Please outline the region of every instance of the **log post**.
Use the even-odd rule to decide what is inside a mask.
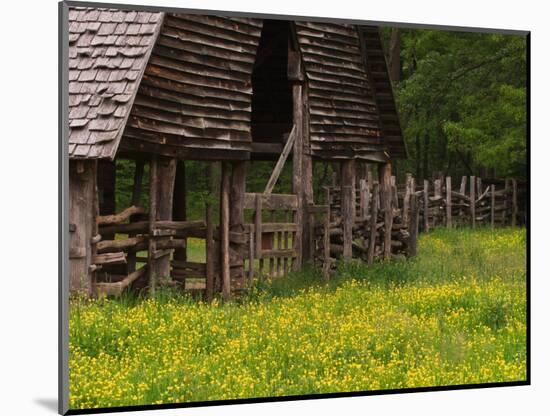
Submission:
[[[424,232],[429,232],[429,184],[428,180],[424,180],[423,203],[424,201],[424,214],[423,218],[424,222]]]
[[[476,220],[475,197],[476,177],[474,176],[470,176],[470,208],[472,227],[475,228],[476,224]]]
[[[366,221],[368,217],[369,205],[369,191],[366,179],[360,179],[360,217],[362,222]]]
[[[69,287],[71,294],[82,294],[88,296],[92,296],[93,284],[90,269],[92,262],[92,239],[94,232],[94,210],[97,175],[97,166],[95,161],[70,161],[69,165],[69,251],[70,273]]]
[[[384,258],[389,259],[391,256],[391,234],[393,222],[392,201],[391,172],[391,163],[387,162],[379,166],[379,176],[381,192],[381,208],[384,214]]]
[[[163,157],[158,159],[157,164],[157,183],[156,220],[172,220],[174,188],[175,181],[177,160],[174,158],[167,158]],[[170,251],[158,258],[157,257],[155,266],[157,279],[165,279],[170,276]],[[167,236],[165,237],[156,237],[157,242],[163,241],[167,241],[171,238]]]
[[[467,177],[468,176],[462,176],[461,181],[460,190],[459,192],[460,194],[465,196],[466,195]],[[459,213],[460,217],[463,218],[466,214],[465,215],[465,211],[461,206]]]
[[[396,211],[399,207],[399,201],[397,187],[396,180],[396,176],[392,175],[391,178],[391,195],[392,201],[391,199],[392,213],[392,217],[393,215],[393,210],[396,209]]]
[[[483,194],[482,179],[481,177],[477,177],[476,180],[476,192],[477,190],[476,198],[478,198]]]
[[[379,185],[376,181],[373,185],[373,189],[372,193],[373,197],[371,199],[371,214],[369,228],[369,242],[367,258],[368,264],[373,264],[376,241],[377,231],[378,204],[378,198],[373,196],[378,195],[379,191]]]
[[[303,171],[303,86],[299,82],[292,85],[293,95],[293,116],[296,129],[296,136],[294,141],[293,154],[293,174],[292,185],[293,193],[297,195],[298,205],[295,215],[294,221],[297,225],[298,229],[294,237],[294,248],[296,251],[296,257],[293,263],[294,270],[300,270],[302,263],[303,241],[304,219]]]
[[[447,228],[452,228],[452,192],[451,177],[447,175],[446,180],[446,224]]]
[[[302,156],[303,160],[302,172],[303,174],[303,180],[302,184],[303,188],[303,195],[304,213],[306,207],[314,203],[313,180],[313,163],[312,158],[309,152],[304,150]],[[306,215],[304,220],[303,235],[303,260],[306,262],[312,262],[314,255],[314,215]],[[307,139],[307,135],[304,128],[303,139],[306,143]],[[304,149],[308,148],[304,142],[304,148]]]
[[[434,180],[434,198],[436,199],[433,220],[433,224],[434,226],[439,225],[440,221],[440,211],[442,192],[442,182],[440,178],[438,178]]]
[[[230,232],[244,233],[244,201],[246,181],[247,162],[243,161],[232,162],[230,202]],[[233,287],[239,289],[244,289],[246,282],[244,271],[244,266],[238,266],[232,274]],[[232,247],[237,255],[237,263],[244,265],[244,246],[240,245],[232,244]]]
[[[208,186],[208,198],[212,211],[212,225],[214,234],[216,229],[214,221],[214,211],[213,200],[219,200],[220,194],[220,184],[221,162],[217,161],[212,161],[207,164]],[[213,263],[215,264],[219,263],[220,256],[219,249],[220,245],[213,241],[211,245],[212,255]],[[214,276],[214,287],[213,292],[216,293],[221,292],[221,277],[219,272],[215,267]],[[219,236],[219,229],[218,231],[218,238]]]
[[[225,300],[229,299],[230,295],[230,256],[229,252],[230,212],[229,203],[230,205],[230,167],[227,161],[222,163],[220,194],[220,266],[222,286],[222,295]]]
[[[172,218],[176,221],[183,221],[187,220],[186,199],[186,185],[185,162],[182,160],[177,161],[174,186],[173,205],[173,213]],[[174,260],[183,261],[187,261],[187,242],[185,238],[185,246],[181,248],[175,249],[173,256]]]
[[[208,303],[213,299],[215,286],[215,255],[214,232],[214,228],[211,202],[206,203],[206,238],[205,242],[206,248],[206,285],[205,298]]]
[[[491,186],[491,215],[490,213],[491,228],[494,229],[495,217],[495,186],[493,183]]]
[[[156,245],[155,238],[153,238],[157,213],[157,198],[158,176],[158,167],[157,156],[153,154],[150,164],[149,195],[149,236],[150,236],[148,244],[148,269],[149,291],[151,296],[154,296],[156,289],[157,280],[155,258],[154,254],[156,250]]]
[[[355,161],[353,159],[343,161],[341,165],[341,205],[343,229],[343,259],[352,259],[353,228],[355,217]]]
[[[141,199],[142,185],[144,169],[144,161],[140,159],[135,161],[135,167],[133,184],[132,193],[131,206],[140,206]],[[129,252],[127,258],[127,265],[129,273],[133,273],[136,269],[136,252]],[[129,233],[129,238],[135,237],[136,233]],[[135,222],[130,216],[129,223]]]
[[[511,225],[516,227],[517,216],[518,212],[517,197],[517,183],[516,179],[512,179],[512,221]]]
[[[403,199],[403,207],[402,218],[403,224],[408,224],[409,217],[410,201],[411,195],[415,190],[410,188],[412,187],[411,186],[412,174],[408,173],[406,174],[405,187],[405,193]]]

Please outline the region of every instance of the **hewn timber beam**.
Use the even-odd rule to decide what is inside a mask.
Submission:
[[[266,194],[270,194],[272,191],[278,179],[286,161],[293,147],[296,135],[296,125],[293,125],[293,127],[281,154],[269,179],[264,192]]]

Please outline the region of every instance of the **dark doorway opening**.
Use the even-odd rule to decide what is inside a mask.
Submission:
[[[253,88],[251,126],[253,142],[258,144],[256,148],[256,153],[280,153],[283,144],[292,127],[293,119],[292,85],[289,81],[287,72],[288,64],[288,53],[290,37],[290,22],[277,20],[264,20],[262,32],[252,76],[252,84]],[[270,143],[276,146],[261,146]],[[280,148],[278,151],[277,144]]]

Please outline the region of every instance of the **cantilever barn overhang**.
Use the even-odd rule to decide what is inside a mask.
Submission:
[[[99,270],[108,268],[110,263],[127,263],[110,250],[102,254],[98,252],[100,219],[115,212],[108,202],[111,193],[112,161],[116,158],[128,158],[150,164],[156,175],[154,213],[149,212],[150,221],[186,220],[179,205],[185,198],[179,186],[185,160],[222,161],[222,200],[224,183],[231,187],[231,211],[227,218],[221,216],[220,229],[227,220],[232,233],[243,224],[242,213],[245,207],[246,160],[291,160],[294,174],[293,191],[296,198],[296,220],[301,227],[301,210],[312,198],[312,162],[342,162],[342,184],[355,175],[354,166],[360,162],[388,165],[391,158],[405,157],[406,153],[378,29],[374,27],[337,23],[273,20],[192,14],[180,14],[112,9],[73,7],[69,11],[69,113],[71,289],[91,292]],[[302,263],[301,232],[295,235],[296,263]],[[104,225],[117,220],[116,216],[102,220]],[[223,251],[223,238],[216,248]]]

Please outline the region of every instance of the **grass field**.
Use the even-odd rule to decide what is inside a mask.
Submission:
[[[288,395],[524,380],[526,376],[526,230],[506,228],[493,231],[486,229],[449,231],[441,229],[420,237],[418,257],[413,260],[381,263],[370,267],[357,263],[342,264],[330,284],[322,284],[315,270],[306,270],[288,279],[257,285],[247,298],[238,302],[203,304],[169,293],[161,293],[155,300],[123,299],[71,303],[70,328],[70,408],[86,408]]]

